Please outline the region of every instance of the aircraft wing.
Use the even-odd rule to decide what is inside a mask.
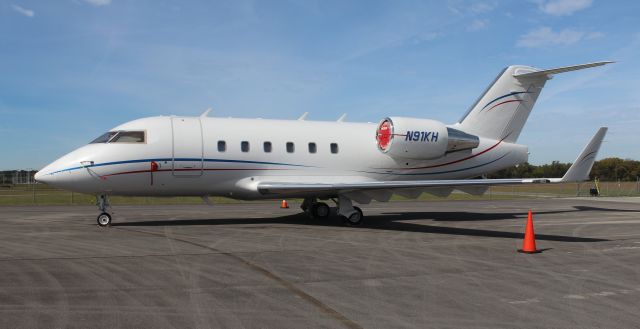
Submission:
[[[258,183],[257,188],[259,192],[265,195],[325,195],[337,193],[350,194],[362,192],[368,195],[372,194],[374,199],[389,199],[391,193],[397,192],[398,194],[410,196],[419,194],[425,191],[434,190],[446,191],[450,193],[454,188],[471,193],[476,190],[480,195],[488,186],[546,183],[575,182],[587,180],[604,137],[607,131],[607,127],[602,127],[592,138],[566,173],[562,178],[527,178],[505,179],[477,179],[443,180],[390,181],[373,181],[332,183],[310,182],[285,182],[267,181]],[[375,191],[379,191],[377,198]]]
[[[348,183],[335,183],[331,184],[323,183],[318,183],[262,182],[258,184],[258,190],[263,194],[293,194],[315,192],[322,194],[323,193],[335,191],[340,192],[346,192],[372,190],[415,189],[458,187],[479,186],[508,185],[531,183],[549,183],[551,179],[540,178],[535,179],[478,179],[456,180],[389,181],[379,181]]]

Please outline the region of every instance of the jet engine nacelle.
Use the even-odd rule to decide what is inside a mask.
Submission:
[[[376,133],[376,139],[379,150],[393,157],[424,160],[435,159],[442,157],[447,153],[475,148],[479,145],[479,138],[456,129],[451,128],[438,121],[427,119],[422,119],[399,117],[390,117],[382,120],[378,126]]]

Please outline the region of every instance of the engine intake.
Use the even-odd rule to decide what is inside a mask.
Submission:
[[[456,129],[447,127],[443,123],[434,120],[399,117],[384,118],[378,126],[376,133],[377,144],[380,151],[394,157],[425,160],[443,157],[447,153],[476,148],[479,144],[479,138]]]

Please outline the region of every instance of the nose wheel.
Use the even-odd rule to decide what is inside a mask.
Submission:
[[[101,213],[98,215],[97,220],[97,224],[101,227],[106,227],[110,225],[112,220],[112,216],[107,212],[107,208],[110,206],[108,198],[106,195],[97,195],[97,205]]]
[[[105,212],[102,212],[97,218],[97,224],[102,227],[105,227],[110,225],[111,223],[111,215]]]

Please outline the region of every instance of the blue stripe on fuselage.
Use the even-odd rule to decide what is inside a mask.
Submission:
[[[57,173],[71,171],[84,168],[100,167],[103,166],[125,164],[136,163],[149,162],[156,161],[154,162],[171,161],[202,161],[207,162],[230,163],[258,164],[273,165],[287,166],[300,167],[313,167],[304,165],[283,163],[259,161],[243,160],[221,159],[212,159],[190,158],[152,158],[150,159],[144,159],[128,160],[109,162],[102,163],[85,166],[81,166],[68,168],[49,173],[50,174],[55,174]]]
[[[206,162],[233,163],[256,164],[276,165],[309,168],[316,168],[318,167],[294,164],[271,162],[243,160],[221,159],[211,159],[189,158],[176,158],[175,161],[199,161],[203,160]],[[464,171],[488,165],[498,161],[507,156],[510,153],[505,153],[504,155],[494,160],[478,165],[460,169],[436,172],[406,173],[373,172],[365,171],[360,171],[366,173],[406,176],[411,176],[430,175],[451,173]],[[98,167],[112,165],[146,162],[173,161],[173,158],[156,158],[154,159],[142,159],[118,161],[95,164],[87,166],[83,166],[68,168],[49,173],[48,175],[85,168]]]
[[[488,106],[496,101],[501,99],[507,97],[514,95],[526,93],[530,93],[529,92],[523,91],[521,92],[512,92],[499,97],[494,99],[485,105],[482,109],[483,110]]]

